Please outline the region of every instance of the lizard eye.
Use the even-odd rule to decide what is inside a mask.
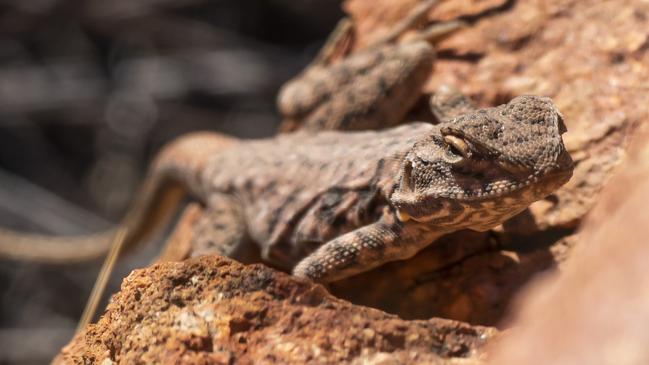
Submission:
[[[452,135],[448,135],[444,136],[444,142],[446,142],[449,149],[453,154],[467,158],[467,159],[471,157],[471,150],[467,142],[462,139]]]

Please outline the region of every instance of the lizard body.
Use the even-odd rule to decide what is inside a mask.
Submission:
[[[524,95],[498,107],[479,110],[440,124],[414,123],[380,131],[349,132],[295,133],[264,140],[239,142],[223,149],[217,135],[199,134],[181,138],[163,151],[154,166],[159,166],[154,176],[165,176],[180,182],[204,204],[213,229],[210,237],[201,237],[209,251],[229,255],[251,240],[261,248],[263,259],[293,271],[296,275],[324,282],[334,281],[372,268],[387,262],[410,257],[443,234],[462,229],[487,230],[526,208],[529,204],[551,193],[571,177],[572,163],[560,136],[565,130],[561,116],[551,99]]]

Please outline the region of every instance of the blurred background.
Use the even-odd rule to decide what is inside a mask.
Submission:
[[[131,200],[151,158],[164,143],[181,134],[196,130],[213,130],[247,138],[273,135],[280,121],[274,102],[279,87],[307,65],[341,15],[340,1],[330,0],[109,0],[0,0],[0,226],[22,230],[61,234],[83,233],[100,230],[118,222]],[[47,363],[71,337],[101,262],[61,266],[1,261],[0,266],[0,364],[37,364]],[[109,291],[115,292],[121,280],[132,268],[144,265],[158,252],[153,245],[120,262]]]

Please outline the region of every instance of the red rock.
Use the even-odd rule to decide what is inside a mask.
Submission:
[[[478,363],[483,345],[497,333],[493,328],[472,326],[449,320],[406,321],[374,309],[353,305],[330,295],[322,286],[299,280],[260,265],[244,266],[226,258],[204,257],[178,263],[165,263],[135,271],[125,279],[120,292],[114,296],[105,313],[97,324],[89,326],[75,337],[62,351],[55,364],[162,363],[203,364],[231,364],[377,363],[445,364],[450,359],[462,359],[464,364]]]

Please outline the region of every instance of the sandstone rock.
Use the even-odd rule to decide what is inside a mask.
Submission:
[[[203,257],[179,263],[165,263],[135,271],[124,280],[121,291],[115,295],[101,319],[77,335],[55,360],[55,364],[135,364],[139,363],[158,364],[178,363],[187,364],[302,364],[307,363],[402,364],[479,364],[482,345],[497,334],[495,329],[484,327],[475,327],[449,320],[406,321],[374,309],[354,305],[329,295],[322,286],[298,280],[260,265],[243,266],[230,259],[215,257]]]

